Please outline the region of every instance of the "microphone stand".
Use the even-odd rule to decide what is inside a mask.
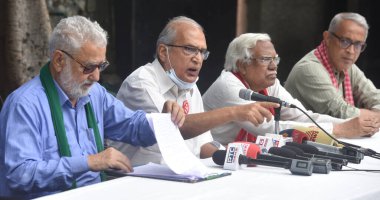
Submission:
[[[281,109],[282,105],[280,103],[280,107],[276,108],[274,108],[275,114],[274,113],[275,128],[274,132],[275,134],[279,134],[279,123],[281,115]]]

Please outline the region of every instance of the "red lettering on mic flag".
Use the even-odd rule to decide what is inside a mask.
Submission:
[[[317,135],[318,135],[318,131],[314,130],[308,130],[310,131],[306,131],[306,133],[309,137],[310,141],[316,141]]]
[[[188,114],[189,112],[189,108],[190,110],[189,105],[189,104],[187,100],[186,99],[183,103],[182,107],[184,111],[185,114]]]

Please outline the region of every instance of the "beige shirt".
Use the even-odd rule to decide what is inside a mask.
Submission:
[[[162,112],[163,105],[168,100],[176,101],[181,107],[186,99],[190,106],[189,113],[196,113],[204,111],[201,95],[196,85],[190,90],[179,90],[175,83],[170,79],[157,59],[153,63],[149,63],[137,69],[125,79],[117,95],[117,98],[124,102],[125,105],[131,109],[140,109],[145,111],[148,113],[155,113]],[[157,144],[146,148],[140,147],[135,147],[131,145],[114,141],[108,141],[109,145],[118,149],[122,152],[127,155],[133,165],[141,165],[149,162],[160,163],[164,163]],[[192,139],[184,140],[190,150],[199,158],[201,146],[206,143],[213,141],[212,134],[208,131]]]
[[[239,90],[246,87],[243,84],[235,75],[230,72],[223,70],[221,74],[218,78],[208,89],[203,96],[203,99],[205,110],[210,110],[228,106],[249,104],[254,101],[249,101],[239,98]],[[243,128],[249,132],[258,135],[263,135],[266,133],[274,133],[274,121],[272,117],[272,121],[266,122],[266,121],[258,126],[248,122],[231,122],[215,128],[211,130],[212,135],[215,140],[225,145],[234,141],[234,140],[241,128]],[[310,119],[300,111],[294,108],[288,108],[282,107],[281,112],[280,131],[286,129],[292,128],[295,126],[308,126],[312,125]],[[292,104],[295,105],[303,110],[306,110],[299,101],[293,98],[280,84],[279,80],[276,79],[275,84],[267,89],[268,93],[268,96],[273,96]],[[331,134],[333,127],[333,123],[342,123],[344,120],[331,117],[327,115],[323,115],[309,111],[306,111],[309,115],[323,127],[327,131]]]
[[[344,73],[335,72],[335,75],[338,82],[339,88],[338,90],[334,87],[327,71],[314,54],[314,50],[313,50],[300,60],[292,69],[285,83],[285,88],[307,108],[319,113],[327,114],[339,118],[350,118],[358,116],[360,111],[359,108],[365,108],[369,109],[373,108],[380,109],[380,91],[374,85],[355,64],[350,67],[348,71],[351,81],[352,90],[355,106],[348,104],[344,99]]]

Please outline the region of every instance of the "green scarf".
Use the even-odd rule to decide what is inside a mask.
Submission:
[[[46,63],[40,72],[40,78],[43,86],[46,92],[51,112],[51,115],[55,131],[55,134],[57,138],[58,147],[59,151],[61,157],[71,157],[71,153],[69,145],[67,140],[62,111],[59,103],[59,99],[57,90],[50,72],[49,66],[50,62]],[[95,118],[94,112],[92,106],[89,101],[85,106],[86,116],[87,120],[88,128],[93,128],[94,132],[97,149],[98,153],[104,150],[103,143],[102,143],[98,127]],[[102,182],[107,179],[103,171],[100,174]],[[75,179],[71,188],[76,188],[76,181]]]

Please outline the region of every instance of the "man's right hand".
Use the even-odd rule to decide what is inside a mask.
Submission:
[[[362,130],[363,128],[364,133],[368,133],[364,136],[371,136],[377,132],[379,131],[380,125],[380,112],[375,111],[366,109],[360,109],[359,121],[361,128]]]
[[[272,117],[272,113],[270,112],[268,108],[276,108],[280,106],[278,103],[264,102],[256,102],[250,104],[235,106],[233,110],[234,110],[234,121],[249,121],[255,125],[256,126],[257,126],[263,123],[265,118],[268,123],[270,121]]]
[[[100,171],[108,169],[120,169],[126,172],[133,172],[133,169],[129,160],[124,154],[117,150],[111,147],[97,154],[91,155],[88,156],[88,160],[87,160],[89,167],[92,171]]]

